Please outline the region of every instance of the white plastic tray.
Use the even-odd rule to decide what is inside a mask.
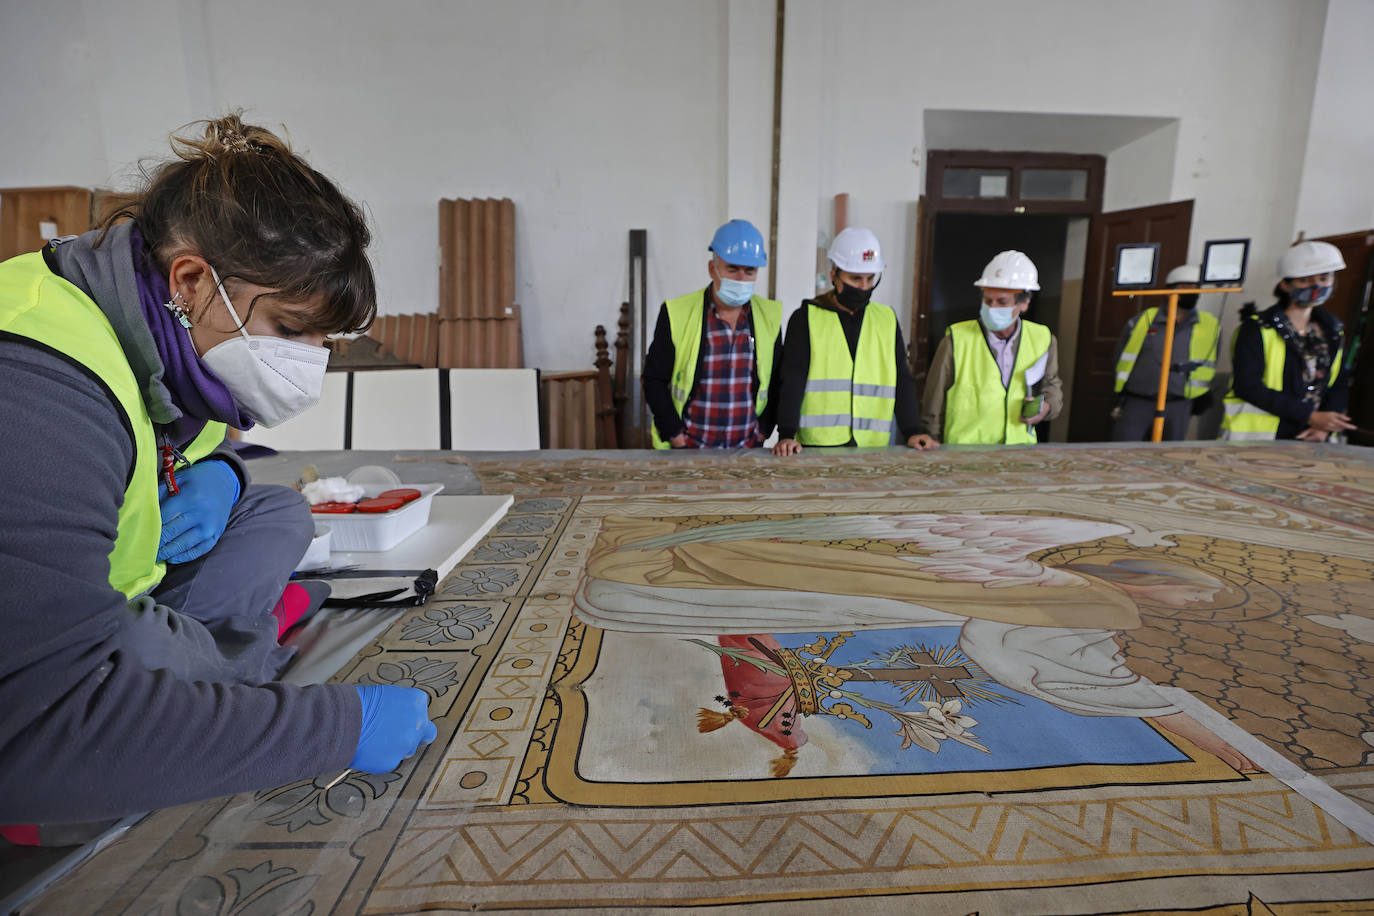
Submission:
[[[382,551],[390,549],[425,526],[428,521],[434,496],[445,488],[442,484],[403,484],[399,486],[420,490],[421,496],[398,509],[383,513],[315,514],[315,519],[324,522],[331,530],[330,551]],[[370,498],[395,487],[388,484],[364,484],[364,498]]]

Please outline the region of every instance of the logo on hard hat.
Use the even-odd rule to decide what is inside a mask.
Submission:
[[[876,252],[871,249],[862,252],[862,260],[866,262],[874,260],[876,256]]]

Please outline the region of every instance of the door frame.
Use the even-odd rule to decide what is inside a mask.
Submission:
[[[927,155],[925,194],[936,211],[995,213],[1032,213],[1062,215],[1084,215],[1100,212],[1105,181],[1106,157],[1096,154],[1029,152],[1005,152],[962,150],[931,150]],[[1049,200],[1023,197],[1022,192],[1022,173],[1029,169],[1050,169],[1081,170],[1087,172],[1085,195],[1082,199]],[[1010,173],[1007,196],[986,198],[950,197],[944,194],[944,172],[957,168],[1005,169]]]
[[[1028,214],[1091,216],[1101,212],[1107,158],[1097,154],[955,150],[931,150],[926,156],[925,193],[918,198],[912,300],[908,323],[908,359],[918,390],[922,389],[928,369],[930,345],[931,280],[936,217],[941,213]],[[1023,198],[1020,194],[1022,170],[1038,168],[1085,169],[1088,173],[1085,198],[1081,200],[1044,200]],[[986,199],[946,197],[943,192],[944,171],[951,168],[998,168],[1010,171],[1007,197]]]

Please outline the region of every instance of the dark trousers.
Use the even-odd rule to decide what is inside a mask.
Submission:
[[[1112,441],[1125,442],[1150,441],[1155,409],[1155,399],[1123,393],[1120,400],[1121,412],[1113,427]],[[1165,401],[1162,441],[1179,441],[1186,438],[1191,417],[1191,401],[1182,397]]]
[[[295,651],[277,644],[277,620],[270,613],[313,537],[313,522],[306,502],[297,491],[282,486],[250,485],[231,511],[225,531],[210,551],[191,562],[167,566],[165,577],[151,593],[130,603],[121,625],[123,648],[151,670],[163,670],[186,680],[235,683],[262,683],[273,679]],[[78,845],[99,836],[118,821],[107,820],[80,824],[38,825],[40,846]]]
[[[313,537],[313,523],[307,504],[298,492],[283,486],[250,485],[231,511],[226,529],[210,551],[189,563],[168,565],[164,579],[148,596],[131,604],[125,627],[128,647],[151,669],[164,669],[186,679],[226,682],[260,683],[273,679],[295,651],[277,644],[277,620],[270,613]]]

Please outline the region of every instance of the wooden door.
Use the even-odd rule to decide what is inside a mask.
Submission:
[[[1192,200],[1093,215],[1090,222],[1071,411],[1069,441],[1085,442],[1110,440],[1110,412],[1115,402],[1113,357],[1117,341],[1127,321],[1152,303],[1141,297],[1112,297],[1111,292],[1116,246],[1122,243],[1160,242],[1159,280],[1173,267],[1186,263],[1193,206]]]
[[[913,277],[913,298],[910,319],[907,329],[908,357],[918,394],[922,393],[926,374],[928,370],[930,349],[929,342],[930,329],[931,283],[935,218],[935,211],[927,202],[926,196],[921,196],[917,202],[916,253]]]

